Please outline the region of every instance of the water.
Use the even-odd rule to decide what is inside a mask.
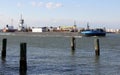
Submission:
[[[100,42],[100,46],[101,50],[100,57],[96,57],[95,55],[94,46],[94,39],[99,37],[96,37],[76,37],[76,51],[74,55],[71,53],[70,42],[71,37],[69,36],[41,36],[33,35],[35,36],[28,34],[30,35],[25,35],[7,34],[1,34],[0,37],[0,42],[1,42],[3,38],[7,38],[8,42],[7,47],[7,55],[6,60],[4,63],[1,59],[0,62],[0,75],[19,75],[19,65],[20,47],[19,47],[21,42],[26,42],[27,44],[27,67],[28,67],[27,71],[27,75],[120,75],[120,48],[119,44],[120,38],[120,34],[109,34],[105,37],[100,37],[99,36]],[[1,43],[0,44],[0,48],[2,48],[2,43]],[[1,50],[0,53],[1,55]]]

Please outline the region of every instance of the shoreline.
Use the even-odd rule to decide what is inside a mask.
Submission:
[[[80,36],[82,35],[78,32],[0,32],[0,35],[13,35],[24,36],[28,35],[26,36]]]
[[[34,36],[47,37],[45,36],[50,37],[82,37],[83,35],[79,32],[0,32],[0,35],[3,36],[10,36],[8,35],[13,36]],[[120,33],[106,33],[108,37],[109,34],[120,34]]]

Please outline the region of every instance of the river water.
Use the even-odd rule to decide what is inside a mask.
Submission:
[[[119,44],[120,38],[120,34],[107,34],[107,36],[105,37],[87,37],[75,36],[76,40],[76,49],[74,55],[71,51],[70,44],[71,36],[52,36],[34,35],[26,34],[20,35],[8,33],[8,34],[1,33],[0,36],[0,47],[2,50],[2,40],[3,38],[7,38],[7,53],[6,60],[4,63],[1,59],[0,62],[0,75],[19,75],[19,71],[20,47],[20,43],[22,42],[26,42],[27,44],[27,74],[25,75],[120,75],[120,42]],[[98,57],[95,56],[94,41],[97,38],[101,39],[100,40],[100,56]],[[1,54],[1,50],[0,53]]]

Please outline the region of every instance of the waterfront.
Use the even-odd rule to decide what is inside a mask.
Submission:
[[[72,55],[70,45],[70,41],[71,37],[73,34],[71,33],[65,33],[63,34],[61,33],[55,36],[56,35],[49,35],[48,33],[39,35],[37,32],[36,34],[24,33],[17,34],[11,33],[4,33],[6,34],[1,33],[0,36],[0,42],[1,42],[3,38],[7,38],[8,39],[7,52],[6,62],[3,63],[0,59],[0,75],[19,75],[19,64],[20,42],[26,42],[27,44],[27,67],[28,65],[27,75],[120,75],[120,71],[119,73],[120,67],[120,48],[119,44],[120,38],[120,34],[109,34],[105,37],[100,37],[99,36],[100,42],[100,46],[101,50],[100,57],[96,57],[95,55],[94,44],[94,39],[99,37],[81,37],[76,33],[74,33],[74,35],[76,38],[76,51],[74,55]],[[0,49],[2,47],[2,43],[0,43]]]

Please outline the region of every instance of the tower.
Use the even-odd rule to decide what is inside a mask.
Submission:
[[[21,16],[19,26],[19,31],[24,31],[25,30],[24,23],[24,19],[22,17],[22,13]]]

